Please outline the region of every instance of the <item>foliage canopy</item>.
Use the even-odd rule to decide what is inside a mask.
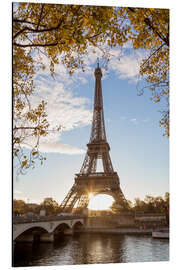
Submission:
[[[168,104],[169,96],[169,10],[161,9],[130,8],[72,5],[47,4],[33,3],[19,3],[14,5],[13,12],[13,118],[14,122],[13,129],[13,144],[14,156],[18,162],[19,173],[23,173],[29,168],[34,166],[36,158],[44,160],[39,151],[39,141],[42,136],[46,136],[50,131],[50,127],[47,119],[46,108],[46,103],[42,100],[41,104],[32,104],[30,98],[36,91],[33,79],[38,69],[44,69],[44,62],[36,59],[35,54],[40,55],[45,54],[50,61],[49,69],[52,75],[54,71],[54,65],[61,61],[66,67],[71,75],[77,67],[84,69],[83,57],[88,54],[88,50],[89,46],[100,49],[108,63],[111,56],[110,49],[115,47],[122,48],[125,43],[131,41],[134,49],[143,49],[147,51],[147,55],[141,64],[140,71],[140,77],[144,78],[146,84],[141,90],[149,86],[152,93],[152,101],[157,102],[164,98],[167,102],[167,106],[162,113],[162,117],[159,124],[165,127],[165,135],[169,136],[169,109]],[[23,147],[30,137],[32,143],[30,146],[31,150],[29,156],[24,153]],[[61,130],[58,126],[57,130]]]

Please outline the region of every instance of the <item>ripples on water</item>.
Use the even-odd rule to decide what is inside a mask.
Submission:
[[[80,264],[115,263],[137,262],[168,261],[169,259],[169,241],[166,239],[154,239],[149,236],[122,235],[108,234],[77,234],[73,236],[65,236],[57,243],[44,243],[34,244],[16,243],[14,250],[14,266],[34,266],[67,265]]]

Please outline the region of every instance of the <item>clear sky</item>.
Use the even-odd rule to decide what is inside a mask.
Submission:
[[[137,197],[144,199],[145,195],[162,196],[169,190],[168,182],[169,176],[169,150],[168,139],[162,136],[163,130],[159,127],[160,111],[163,107],[163,104],[155,104],[149,100],[150,94],[148,88],[141,97],[137,95],[137,82],[139,66],[139,62],[144,55],[142,51],[134,51],[129,44],[121,53],[118,49],[112,50],[113,57],[109,64],[107,73],[102,67],[103,76],[102,81],[105,123],[107,138],[111,148],[110,154],[114,169],[118,173],[122,190],[126,198],[132,201]],[[62,64],[57,65],[55,69],[55,78],[51,77],[47,68],[43,71],[39,71],[35,78],[35,82],[37,89],[37,93],[32,99],[32,103],[37,104],[42,98],[48,102],[47,109],[49,120],[52,126],[59,124],[65,127],[61,133],[51,134],[42,141],[40,149],[47,158],[43,165],[37,165],[35,169],[29,171],[26,175],[14,177],[14,197],[20,199],[31,202],[40,202],[46,197],[52,197],[59,203],[62,201],[74,182],[74,174],[79,172],[87,149],[85,145],[89,142],[90,135],[95,82],[94,71],[96,64],[96,59],[102,55],[98,50],[95,55],[89,50],[90,55],[85,58],[86,68],[85,73],[78,70],[74,75],[70,77]],[[45,56],[43,60],[48,67],[48,60]],[[103,66],[103,60],[100,58],[100,65]]]

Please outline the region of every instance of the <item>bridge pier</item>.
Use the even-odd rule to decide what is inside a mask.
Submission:
[[[54,234],[52,233],[45,233],[40,235],[40,240],[39,238],[40,242],[54,242]]]

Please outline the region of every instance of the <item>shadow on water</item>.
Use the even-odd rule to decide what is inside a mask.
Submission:
[[[16,243],[14,249],[14,266],[20,266],[63,265],[110,263],[114,263],[158,261],[169,261],[169,241],[153,239],[149,236],[122,235],[110,234],[78,234],[78,233],[72,236],[63,236],[53,243]]]
[[[34,263],[35,261],[47,256],[49,256],[53,250],[53,244],[49,243],[17,243],[15,244],[14,253],[14,259],[13,266],[29,266],[34,265]]]
[[[32,243],[16,243],[14,247],[14,251],[13,266],[32,266],[37,265],[45,260],[45,259],[50,258],[53,256],[55,250],[58,249],[63,249],[66,245],[70,239],[70,237],[62,237],[60,241],[59,242],[51,243],[40,243],[36,242]]]

